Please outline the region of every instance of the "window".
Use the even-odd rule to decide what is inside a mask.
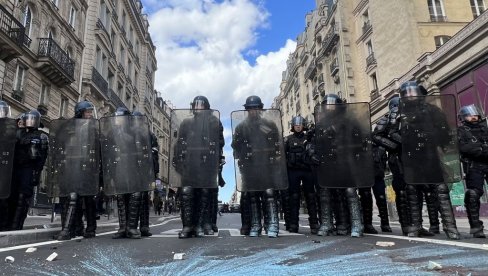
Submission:
[[[137,90],[138,84],[138,74],[137,70],[135,70],[134,75],[134,86]]]
[[[24,19],[23,24],[25,28],[25,32],[30,38],[31,34],[31,30],[32,18],[32,14],[31,10],[29,6],[26,6],[25,11],[25,15]]]
[[[128,65],[128,70],[127,75],[129,78],[130,80],[132,77],[132,62],[129,58]]]
[[[374,53],[372,43],[373,42],[369,41],[366,43],[367,48],[367,52],[369,56],[370,55]]]
[[[372,92],[377,92],[378,90],[378,85],[376,73],[373,73],[371,76],[371,81],[373,89]]]
[[[123,46],[122,45],[121,43],[120,48],[120,61],[122,65],[125,65],[125,50]]]
[[[56,7],[58,8],[59,6],[59,0],[51,0],[52,4]]]
[[[124,95],[123,86],[121,83],[118,83],[117,91],[117,95],[118,95],[120,99],[122,99]]]
[[[428,0],[428,4],[431,21],[436,22],[442,22],[447,21],[442,0]]]
[[[113,72],[110,69],[108,72],[108,88],[112,90],[114,87],[114,81],[115,77]]]
[[[72,6],[70,9],[68,23],[71,27],[75,28],[76,20],[76,18],[77,10]]]
[[[24,90],[24,81],[26,69],[24,66],[20,65],[17,66],[15,81],[14,90],[15,91],[20,92]]]
[[[115,38],[116,40],[116,34],[114,30],[112,30],[111,33],[111,41],[112,45],[116,44]]]
[[[45,84],[42,84],[41,87],[41,91],[39,100],[39,104],[47,107],[49,103],[49,100],[50,86]]]
[[[486,10],[486,6],[484,2],[484,0],[470,0],[472,12],[473,13],[473,17],[476,18],[480,15]]]
[[[122,12],[121,25],[124,30],[125,30],[126,26],[126,15],[125,11]]]
[[[103,66],[102,53],[100,48],[98,47],[96,47],[96,60],[95,67],[97,71],[101,74],[102,72]]]
[[[67,97],[61,96],[61,100],[60,109],[59,117],[66,117],[68,107],[69,103],[69,101]]]
[[[446,35],[442,36],[436,36],[434,37],[435,41],[436,49],[440,47],[445,43],[452,37],[448,36],[445,36]]]

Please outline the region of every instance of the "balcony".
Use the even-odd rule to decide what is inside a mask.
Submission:
[[[109,93],[108,93],[110,101],[114,104],[116,108],[119,107],[126,107],[126,106],[116,93],[111,89],[109,89]]]
[[[365,22],[364,23],[362,28],[362,32],[363,34],[361,35],[366,36],[370,31],[371,33],[372,27],[372,26],[369,20]]]
[[[23,102],[24,98],[24,91],[22,90],[13,90],[11,95],[13,99],[14,99],[19,102]]]
[[[304,75],[305,79],[313,79],[317,70],[316,65],[314,60],[313,59],[307,68]]]
[[[314,100],[318,98],[319,94],[318,88],[316,87],[314,87],[313,90],[312,95]]]
[[[338,62],[337,57],[330,65],[329,67],[331,76],[335,76],[339,70]]]
[[[46,116],[49,109],[47,104],[39,104],[37,108],[37,109],[42,116]]]
[[[431,22],[446,22],[448,21],[447,16],[439,15],[430,15],[430,18]]]
[[[19,21],[14,18],[12,14],[11,14],[5,9],[3,5],[0,5],[0,59],[7,62],[22,55],[22,47],[30,47],[31,40],[25,33],[25,29]]]
[[[122,63],[119,62],[118,64],[118,68],[121,73],[125,74],[124,65],[123,67]]]
[[[371,53],[366,59],[366,64],[368,69],[371,66],[376,64],[376,60],[374,56],[374,53]]]
[[[105,32],[108,37],[110,37],[109,33],[106,28],[104,24],[101,20],[102,19],[98,19],[96,24],[97,28]]]
[[[75,63],[61,47],[51,38],[39,38],[38,59],[37,67],[41,73],[42,73],[55,84],[60,87],[71,84],[74,80],[74,73]]]
[[[339,35],[338,28],[334,26],[329,30],[322,43],[323,53],[327,56],[328,56],[338,40],[339,40]]]
[[[373,90],[372,90],[370,95],[371,101],[372,102],[377,99],[380,98],[381,95],[380,94],[378,90],[379,89],[375,89]]]
[[[108,83],[103,77],[97,70],[95,67],[92,67],[92,81],[94,85],[98,88],[104,97],[108,99],[109,98],[108,89]]]

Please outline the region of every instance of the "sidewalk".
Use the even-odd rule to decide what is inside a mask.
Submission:
[[[25,244],[41,242],[53,240],[55,235],[57,235],[61,230],[61,218],[59,214],[51,224],[51,216],[28,216],[24,224],[24,230],[0,232],[0,248],[3,247],[15,246]],[[117,230],[119,225],[117,216],[110,216],[110,220],[106,217],[102,216],[97,221],[97,228],[96,230],[97,234]],[[160,216],[154,215],[154,212],[150,212],[150,225],[158,224],[168,219],[179,217],[179,214],[170,215],[166,214]]]

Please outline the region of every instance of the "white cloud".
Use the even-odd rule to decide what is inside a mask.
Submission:
[[[227,118],[232,110],[241,109],[247,96],[256,95],[261,97],[266,107],[270,106],[274,97],[278,95],[282,71],[286,69],[286,61],[290,52],[294,51],[296,43],[289,39],[282,48],[275,52],[258,55],[253,66],[243,58],[244,53],[259,53],[256,49],[252,49],[256,42],[259,28],[266,27],[269,14],[259,5],[250,0],[222,0],[218,1],[208,0],[169,0],[163,1],[145,0],[146,9],[153,11],[150,17],[150,32],[157,51],[158,70],[156,76],[155,88],[162,93],[163,98],[170,100],[177,108],[187,108],[193,97],[200,94],[208,97],[213,108],[221,110],[221,118]]]

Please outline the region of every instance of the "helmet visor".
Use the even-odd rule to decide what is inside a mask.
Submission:
[[[24,120],[24,126],[28,128],[39,128],[40,124],[40,116],[33,114],[29,114],[29,113],[25,115]]]
[[[327,97],[323,102],[328,105],[331,104],[337,104],[338,102],[338,98],[330,96],[327,96]]]
[[[474,104],[470,104],[472,105],[465,106],[461,109],[460,114],[460,115],[464,117],[469,116],[481,116],[481,113],[477,106],[474,105]]]
[[[400,90],[400,95],[402,98],[409,97],[422,96],[422,94],[418,85],[408,83],[404,85],[403,84]]]
[[[10,106],[6,105],[2,105],[4,106],[0,106],[0,118],[7,118],[11,116]]]
[[[201,100],[198,100],[194,101],[193,105],[193,109],[197,110],[201,110],[206,109],[206,105],[205,101]]]
[[[299,116],[297,116],[293,118],[291,124],[292,122],[292,126],[300,125],[303,126],[305,125],[305,121],[303,117]]]
[[[90,108],[88,108],[82,111],[82,118],[85,119],[98,119],[96,108],[92,107]]]

